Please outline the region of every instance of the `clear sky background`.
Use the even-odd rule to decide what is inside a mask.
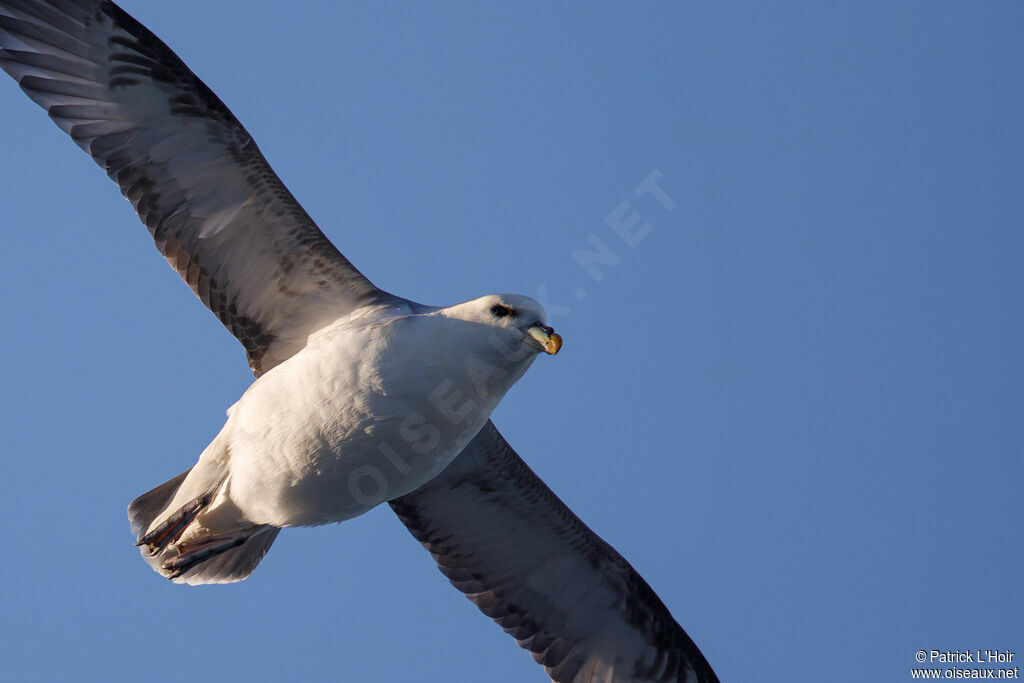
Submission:
[[[247,126],[280,176],[332,240],[376,285],[425,303],[445,305],[497,290],[544,298],[566,345],[558,358],[540,358],[494,414],[495,422],[526,460],[573,509],[642,573],[726,681],[905,681],[919,649],[1002,649],[1024,654],[1023,483],[1024,6],[1015,2],[703,3],[301,3],[301,14],[274,2],[124,1],[125,7],[171,45]],[[287,530],[249,581],[191,589],[162,580],[139,560],[124,514],[129,500],[190,466],[223,424],[224,411],[252,381],[241,348],[168,268],[115,186],[8,80],[0,81],[1,358],[0,677],[11,680],[165,680],[542,681],[543,670],[450,585],[386,507],[334,528]],[[626,245],[605,220],[625,202],[652,227],[634,248]],[[571,255],[600,239],[619,259],[596,280]],[[654,171],[675,207],[633,192]]]

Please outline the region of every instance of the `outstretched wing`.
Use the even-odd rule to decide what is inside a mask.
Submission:
[[[157,37],[112,2],[96,0],[0,0],[0,66],[116,181],[149,230],[161,252],[201,300],[245,346],[251,368],[258,375],[302,349],[309,334],[358,306],[390,298],[357,271],[322,233],[268,165],[253,139],[218,97]]]
[[[455,461],[428,485],[389,503],[414,536],[430,551],[445,577],[535,657],[554,681],[580,683],[603,681],[680,681],[707,683],[719,680],[700,651],[643,578],[618,553],[583,524],[528,467],[489,421]]]

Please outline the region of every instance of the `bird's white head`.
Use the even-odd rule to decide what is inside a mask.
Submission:
[[[547,323],[546,312],[539,302],[525,296],[514,294],[491,294],[439,310],[438,314],[451,318],[487,326],[494,329],[497,337],[506,341],[520,342],[534,352],[544,352],[551,355],[557,354],[562,345],[562,339]],[[514,344],[509,348],[516,349]]]

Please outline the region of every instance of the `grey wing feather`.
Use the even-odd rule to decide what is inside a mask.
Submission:
[[[583,524],[528,467],[502,437],[490,421],[448,468],[426,486],[389,503],[412,534],[430,551],[445,577],[534,656],[554,681],[578,683],[602,681],[682,681],[709,683],[719,680],[698,648],[641,576],[618,553]]]
[[[112,2],[96,0],[0,0],[0,66],[108,173],[135,208],[162,253],[201,300],[245,346],[251,368],[258,375],[302,349],[310,333],[361,305],[399,300],[377,289],[331,244],[270,168],[254,141],[230,111],[162,41]]]

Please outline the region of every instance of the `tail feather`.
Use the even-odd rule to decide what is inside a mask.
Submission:
[[[148,530],[153,522],[167,507],[190,472],[192,467],[181,474],[134,499],[128,506],[128,514],[131,531],[137,538],[141,538]]]
[[[220,480],[173,515],[166,515],[191,469],[135,499],[128,507],[130,526],[138,541],[143,559],[158,573],[176,583],[199,584],[235,582],[247,578],[266,554],[281,528],[268,525],[247,525],[224,532],[209,529],[202,522],[202,513],[217,507],[207,508]],[[153,523],[162,518],[154,530]]]
[[[280,527],[268,526],[255,527],[253,533],[241,544],[214,555],[172,579],[176,583],[195,585],[215,583],[228,583],[240,581],[249,576],[266,554],[280,531]],[[161,569],[160,573],[171,578],[167,570]]]

